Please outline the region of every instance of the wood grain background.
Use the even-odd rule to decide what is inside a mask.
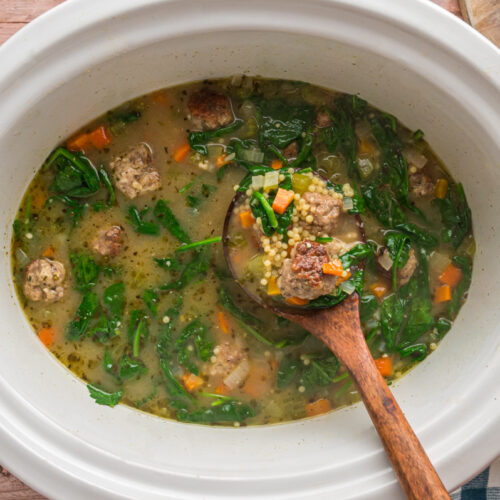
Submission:
[[[500,46],[500,0],[431,0],[472,25],[498,46]],[[65,1],[63,0],[0,0],[0,45],[26,24],[46,11]],[[31,489],[16,478],[0,465],[0,500],[43,500],[46,498]]]

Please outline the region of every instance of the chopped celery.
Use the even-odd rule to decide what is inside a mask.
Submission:
[[[301,194],[305,193],[308,189],[312,181],[311,177],[305,174],[297,173],[292,175],[292,182],[293,190],[297,193]]]
[[[277,171],[273,171],[271,172],[266,172],[264,178],[264,182],[263,186],[264,190],[268,191],[277,188],[279,183],[279,172]]]

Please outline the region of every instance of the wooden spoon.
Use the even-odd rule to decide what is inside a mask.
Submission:
[[[322,341],[333,352],[348,371],[368,411],[407,498],[418,500],[438,500],[450,498],[437,473],[374,362],[362,331],[359,313],[359,295],[355,292],[332,308],[327,309],[307,310],[264,301],[239,281],[231,261],[228,232],[233,211],[242,195],[237,193],[228,209],[224,225],[223,235],[224,255],[229,268],[235,280],[251,298],[280,316],[301,326]],[[364,229],[359,222],[360,233],[364,240]]]
[[[329,309],[318,310],[311,314],[303,314],[277,313],[283,317],[303,327],[326,344],[347,369],[367,409],[406,496],[410,499],[421,500],[434,500],[450,498],[436,471],[374,362],[362,331],[359,316],[359,296],[354,293],[341,303]]]

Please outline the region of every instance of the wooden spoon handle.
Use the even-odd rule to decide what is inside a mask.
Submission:
[[[397,476],[408,499],[423,500],[451,499],[417,437],[413,431],[375,364],[365,340],[359,321],[359,298],[354,294],[342,304],[331,309],[322,311],[310,316],[303,316],[292,318],[322,340],[337,356],[346,367],[354,381],[380,437]]]

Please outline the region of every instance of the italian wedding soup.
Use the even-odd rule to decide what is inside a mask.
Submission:
[[[282,422],[320,414],[355,402],[359,397],[345,368],[319,340],[250,299],[240,288],[242,283],[262,300],[279,301],[303,309],[333,307],[354,292],[361,296],[361,319],[366,339],[377,365],[388,385],[436,349],[454,320],[468,293],[475,247],[470,212],[462,185],[454,180],[426,142],[422,130],[409,131],[395,117],[369,105],[364,99],[300,82],[237,76],[168,88],[130,101],[89,123],[54,149],[29,185],[13,225],[13,274],[22,306],[40,342],[88,385],[89,403],[112,406],[122,403],[159,416],[186,422],[237,426]],[[224,219],[234,196],[232,217]]]

